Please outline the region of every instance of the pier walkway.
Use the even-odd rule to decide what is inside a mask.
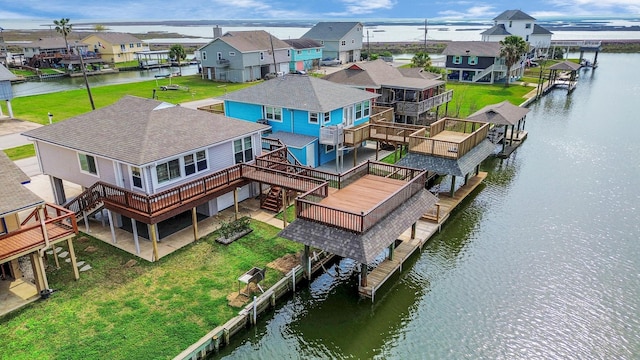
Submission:
[[[415,237],[411,238],[411,229],[407,229],[399,238],[392,252],[392,258],[388,256],[370,272],[367,275],[367,282],[366,286],[359,286],[359,292],[362,296],[371,298],[373,303],[375,299],[375,292],[397,271],[402,271],[403,263],[408,259],[430,239],[434,234],[438,232],[442,225],[449,217],[452,211],[468,196],[478,187],[487,176],[487,172],[479,172],[478,175],[469,178],[466,184],[456,190],[453,197],[446,193],[440,193],[438,203],[439,209],[438,213],[435,217],[430,214],[426,215],[416,223]]]

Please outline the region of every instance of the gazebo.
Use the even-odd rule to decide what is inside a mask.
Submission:
[[[7,109],[9,117],[13,119],[13,113],[10,101],[14,97],[12,92],[11,81],[17,79],[17,77],[0,63],[0,100],[5,100],[7,104]],[[2,109],[0,106],[0,116],[3,116]]]
[[[581,65],[570,61],[564,61],[553,65],[549,67],[550,74],[549,77],[549,83],[552,84],[566,83],[570,92],[572,90],[574,89],[577,82],[577,72],[581,67]],[[569,76],[563,75],[568,72]]]
[[[527,135],[522,133],[524,132],[526,114],[530,111],[528,108],[517,106],[506,100],[503,102],[486,106],[469,116],[468,119],[471,120],[493,124],[497,126],[501,125],[504,126],[503,137],[504,135],[502,153],[505,153],[507,138],[507,132],[510,125],[511,129],[509,139],[509,146],[513,146],[514,134],[517,134],[515,139],[519,140]]]

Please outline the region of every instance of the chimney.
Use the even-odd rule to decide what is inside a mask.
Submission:
[[[222,30],[217,24],[213,29],[213,37],[214,39],[218,38],[222,36]]]

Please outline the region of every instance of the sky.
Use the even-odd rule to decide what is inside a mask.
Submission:
[[[182,1],[160,0],[69,0],[55,1],[55,6],[41,0],[24,0],[18,1],[0,0],[0,19],[52,19],[69,18],[73,20],[181,20],[290,19],[356,19],[360,20],[397,18],[459,20],[491,19],[505,10],[519,9],[538,19],[551,18],[584,17],[625,17],[640,18],[640,0],[494,0],[490,1],[448,0],[312,0],[308,1],[292,0],[202,0]]]

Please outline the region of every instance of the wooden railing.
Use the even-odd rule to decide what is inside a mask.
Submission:
[[[410,135],[409,144],[409,151],[417,153],[447,158],[458,159],[463,156],[488,137],[489,124],[465,120],[448,118],[444,118],[430,125],[430,138],[425,131],[418,131]],[[435,139],[433,137],[446,130],[463,133],[470,133],[461,141],[451,141]]]
[[[347,128],[343,130],[344,134],[344,144],[349,146],[353,146],[361,143],[368,139],[370,136],[369,128],[370,130],[370,123],[365,123],[351,128]]]
[[[396,104],[396,111],[401,115],[408,115],[417,116],[426,112],[433,108],[448,102],[452,100],[453,90],[450,90],[444,93],[439,94],[424,100],[418,102],[414,101],[398,101]]]
[[[357,213],[328,206],[319,202],[328,195],[326,190],[327,184],[323,184],[302,195],[296,199],[296,216],[299,218],[321,223],[357,233],[364,233],[379,221],[409,199],[423,188],[426,180],[426,172],[382,163],[367,162],[345,174],[341,181],[341,186],[345,186],[343,182],[352,182],[367,174],[382,176],[394,176],[406,180],[408,183],[382,201],[375,207],[367,212]]]
[[[370,122],[375,123],[381,121],[386,121],[393,122],[394,118],[394,107],[378,106],[372,106],[372,113],[370,116]]]

